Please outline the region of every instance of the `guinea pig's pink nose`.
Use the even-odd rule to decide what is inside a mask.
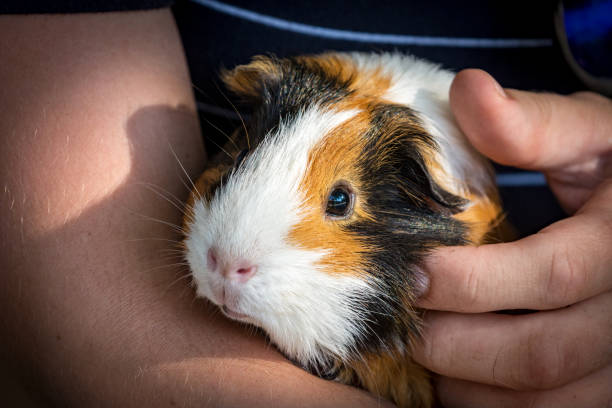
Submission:
[[[255,274],[257,267],[246,261],[234,261],[224,262],[224,260],[220,258],[217,252],[214,248],[209,248],[207,255],[207,266],[212,271],[218,271],[221,275],[227,279],[239,282],[246,282]]]
[[[243,283],[247,281],[256,273],[257,267],[253,265],[245,264],[239,264],[235,265],[230,265],[227,267],[222,269],[221,274],[227,279]]]

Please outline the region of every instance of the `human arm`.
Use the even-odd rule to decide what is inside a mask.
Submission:
[[[12,372],[44,405],[77,406],[202,406],[376,406],[379,400],[361,391],[317,378],[292,365],[260,337],[225,319],[201,301],[195,301],[185,279],[174,282],[185,272],[179,257],[169,259],[167,249],[181,236],[169,226],[151,219],[181,225],[181,211],[147,189],[147,185],[168,197],[187,198],[180,161],[192,179],[201,171],[205,158],[188,75],[178,35],[169,9],[142,12],[0,17],[0,81],[0,175],[2,183],[1,215],[0,355]]]

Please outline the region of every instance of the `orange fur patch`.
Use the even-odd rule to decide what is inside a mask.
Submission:
[[[237,94],[254,97],[259,97],[261,94],[261,81],[267,78],[271,79],[280,75],[280,68],[271,58],[264,56],[255,56],[249,64],[239,66],[230,71],[225,70],[221,72],[221,77],[228,88]]]
[[[469,195],[466,197],[471,203],[469,207],[464,211],[453,216],[456,219],[466,224],[469,229],[468,241],[473,245],[478,245],[493,241],[495,241],[495,237],[492,237],[490,233],[500,224],[503,219],[500,202],[496,191],[492,191],[485,197],[481,197],[474,195]]]
[[[357,219],[373,220],[365,207],[360,187],[362,182],[355,166],[364,147],[365,140],[359,136],[363,134],[369,129],[371,115],[367,108],[384,94],[391,84],[390,78],[380,74],[380,70],[365,72],[359,71],[355,65],[347,59],[331,53],[316,56],[298,57],[298,61],[314,69],[322,69],[330,78],[337,78],[340,83],[346,83],[353,94],[333,106],[334,110],[340,111],[354,109],[362,111],[347,123],[339,126],[331,132],[310,152],[308,169],[302,183],[305,198],[303,220],[289,233],[289,240],[304,248],[330,251],[321,262],[332,273],[360,274],[364,265],[364,251],[371,252],[377,249],[372,247],[367,248],[360,237],[350,233],[342,226]],[[334,220],[324,216],[328,196],[331,190],[338,181],[348,182],[355,194],[354,212],[349,220]]]
[[[391,85],[391,78],[387,75],[383,74],[381,68],[377,68],[369,71],[359,70],[353,61],[340,55],[333,53],[327,53],[315,56],[298,57],[297,60],[312,68],[320,68],[331,78],[338,78],[340,83],[347,83],[348,89],[355,92],[347,101],[341,103],[340,109],[349,109],[361,107],[364,103],[368,103],[376,99],[381,99]]]
[[[289,233],[289,240],[301,247],[309,249],[325,249],[331,251],[322,259],[322,265],[329,267],[329,272],[353,274],[360,274],[364,260],[362,255],[364,250],[370,250],[374,248],[366,248],[360,238],[342,227],[356,218],[371,219],[360,193],[362,180],[355,167],[359,155],[363,148],[364,141],[356,136],[366,131],[369,125],[369,113],[363,112],[358,114],[347,123],[339,126],[331,132],[310,152],[308,168],[302,183],[302,192],[305,197],[303,208],[303,220]],[[338,181],[348,182],[355,194],[355,199],[353,215],[348,220],[335,220],[324,216],[329,193]]]
[[[373,393],[388,399],[401,408],[429,408],[433,403],[433,390],[427,370],[413,361],[409,356],[396,352],[387,352],[389,353],[363,355],[361,360],[351,363],[350,367],[344,366],[338,378],[341,382],[360,386]]]

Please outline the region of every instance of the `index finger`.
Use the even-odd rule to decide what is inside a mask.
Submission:
[[[431,255],[426,262],[425,269],[429,276],[430,284],[429,289],[419,301],[419,306],[428,309],[475,313],[508,309],[553,309],[569,305],[612,289],[612,211],[606,208],[612,196],[612,181],[605,184],[583,209],[573,217],[558,222],[538,233],[515,242],[471,247],[458,247],[442,248]]]

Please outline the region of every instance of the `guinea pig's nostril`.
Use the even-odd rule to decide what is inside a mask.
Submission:
[[[257,267],[253,265],[249,266],[243,267],[237,267],[229,268],[225,271],[224,276],[228,279],[243,283],[247,281],[256,273]]]
[[[217,263],[218,264],[216,251],[212,248],[211,247],[208,251],[207,256],[207,265],[209,269],[214,271],[217,267]]]
[[[253,273],[254,273],[255,267],[253,266],[246,268],[241,268],[237,270],[237,273],[241,275],[249,275]]]

